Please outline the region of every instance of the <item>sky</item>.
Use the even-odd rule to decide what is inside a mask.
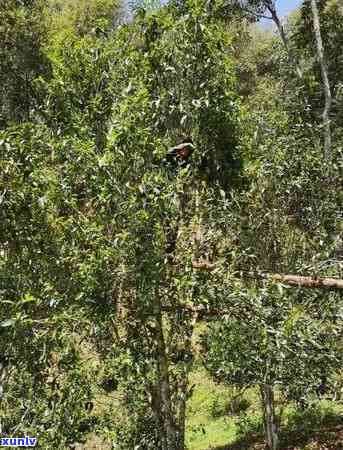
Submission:
[[[276,0],[277,13],[280,18],[285,17],[299,6],[302,4],[302,0]],[[261,18],[260,23],[262,27],[271,28],[269,27],[274,28],[275,26],[273,22],[270,20],[262,19]],[[269,15],[268,12],[267,15]]]
[[[276,0],[277,9],[279,16],[284,16],[288,14],[299,6],[302,2],[301,0]]]

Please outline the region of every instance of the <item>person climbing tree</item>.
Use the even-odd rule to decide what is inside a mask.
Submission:
[[[187,137],[183,138],[181,143],[169,149],[167,153],[164,161],[170,172],[173,177],[177,177],[180,169],[188,167],[195,149],[191,138]],[[176,227],[172,225],[167,218],[165,227],[166,243],[165,252],[169,262],[174,263],[174,259],[173,254],[175,250],[179,228],[178,223]],[[181,218],[187,202],[188,197],[184,185],[183,188],[179,193],[179,204],[180,202],[179,221]]]

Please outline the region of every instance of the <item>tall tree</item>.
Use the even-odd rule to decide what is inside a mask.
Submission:
[[[274,0],[248,0],[244,1],[238,0],[234,0],[234,3],[238,4],[246,13],[254,18],[272,20],[276,26],[285,49],[289,60],[297,75],[300,80],[303,76],[302,71],[290,45],[284,26],[277,12],[276,4]],[[267,12],[271,15],[266,15]]]
[[[324,110],[322,116],[323,120],[324,136],[324,151],[327,159],[331,159],[331,132],[330,117],[332,101],[332,98],[330,85],[328,71],[325,55],[321,31],[319,14],[316,0],[311,0],[311,7],[313,18],[313,26],[316,43],[317,53],[317,57],[320,65],[322,78],[322,82],[325,96],[325,105]]]

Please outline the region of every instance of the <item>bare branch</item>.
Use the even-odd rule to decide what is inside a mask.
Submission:
[[[343,289],[343,280],[341,279],[324,277],[315,277],[298,275],[288,274],[275,274],[260,272],[241,272],[242,278],[247,277],[257,279],[265,279],[295,287],[315,288],[326,289]],[[216,264],[203,260],[198,261],[193,261],[192,265],[194,269],[212,271],[216,268]]]
[[[303,74],[289,45],[288,39],[286,35],[285,30],[280,20],[275,7],[275,3],[269,0],[265,0],[264,3],[266,7],[270,13],[273,20],[278,30],[281,39],[283,43],[288,56],[288,59],[294,68],[298,77],[302,79]]]
[[[267,16],[263,14],[255,12],[246,7],[244,7],[244,9],[247,13],[252,15],[258,18],[261,18],[269,20],[273,20],[274,19],[270,16]]]

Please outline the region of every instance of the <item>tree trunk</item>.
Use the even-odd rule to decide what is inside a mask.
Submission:
[[[278,450],[278,423],[277,418],[275,413],[274,396],[273,387],[269,384],[264,384],[260,385],[263,408],[264,418],[264,423],[266,439],[267,448],[270,450]]]
[[[157,353],[157,358],[159,378],[159,383],[161,406],[161,415],[163,424],[164,438],[160,440],[165,443],[167,447],[162,450],[177,450],[177,430],[175,424],[175,420],[173,412],[170,385],[168,361],[164,336],[163,329],[162,317],[160,299],[157,292],[155,300],[155,308],[156,327]]]
[[[178,416],[178,433],[177,450],[184,450],[185,446],[185,434],[186,412],[187,393],[188,379],[188,375],[187,370],[182,374],[183,378],[179,386],[179,390],[178,395],[179,395]]]
[[[271,15],[271,17],[277,27],[278,31],[287,53],[288,59],[291,64],[294,68],[298,77],[302,79],[303,75],[301,70],[291,49],[283,26],[277,14],[274,1],[266,0],[264,3]]]
[[[161,399],[161,393],[160,386],[155,384],[151,384],[149,388],[150,398],[149,400],[156,424],[156,432],[162,448],[164,449],[167,448],[167,444],[165,435],[164,430],[164,426],[162,414]]]
[[[186,415],[187,399],[189,395],[188,387],[189,385],[189,374],[191,370],[193,364],[192,349],[192,337],[195,325],[197,321],[197,314],[193,316],[191,322],[187,324],[185,323],[186,330],[184,330],[184,342],[185,358],[183,361],[183,367],[180,374],[180,381],[178,384],[178,431],[178,450],[185,450],[185,433]]]
[[[322,116],[324,132],[324,151],[325,157],[329,160],[331,157],[331,136],[330,115],[332,102],[332,98],[330,86],[327,66],[325,58],[324,50],[321,33],[320,24],[319,14],[316,0],[311,0],[311,5],[313,20],[313,25],[316,43],[318,61],[320,65],[323,85],[325,97],[325,103],[324,110]]]
[[[4,389],[5,381],[7,374],[7,365],[5,360],[0,359],[0,407],[4,396]],[[0,436],[3,432],[2,427],[2,419],[0,416]]]

